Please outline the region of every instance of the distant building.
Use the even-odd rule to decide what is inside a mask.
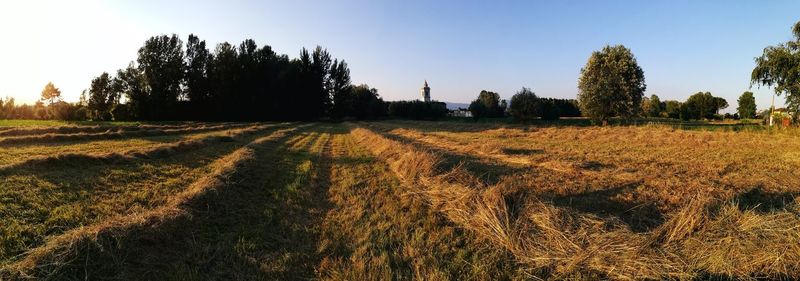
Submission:
[[[431,101],[430,94],[430,88],[428,85],[427,80],[425,80],[423,88],[421,88],[420,92],[423,98],[424,103],[425,102],[429,102]]]
[[[472,116],[472,112],[465,108],[457,108],[459,109],[450,110],[449,115],[453,117],[460,117],[471,118]]]

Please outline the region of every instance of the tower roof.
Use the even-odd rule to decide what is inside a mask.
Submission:
[[[426,79],[425,79],[424,83],[424,87],[428,87],[428,83]]]

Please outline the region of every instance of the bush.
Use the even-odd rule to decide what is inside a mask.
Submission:
[[[542,110],[540,100],[529,88],[524,87],[511,98],[510,113],[515,120],[521,122],[529,122],[535,119],[536,117],[541,116]]]
[[[476,119],[487,117],[488,113],[488,109],[484,104],[484,103],[479,100],[474,100],[476,101],[471,102],[468,109],[471,113],[473,118]]]
[[[499,94],[489,91],[484,90],[479,93],[479,97],[470,104],[469,109],[475,119],[482,118],[491,118],[504,117],[505,113],[505,100],[501,101]]]

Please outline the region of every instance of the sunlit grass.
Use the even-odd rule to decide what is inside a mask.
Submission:
[[[410,280],[569,279],[782,278],[800,275],[800,222],[797,218],[800,180],[799,137],[791,133],[696,131],[657,126],[581,127],[396,121],[352,124],[285,124],[178,135],[1,146],[7,163],[50,154],[83,153],[101,155],[127,149],[142,150],[214,136],[222,137],[189,150],[131,158],[118,162],[61,163],[59,157],[40,165],[19,165],[0,170],[0,278],[15,280],[15,270],[54,280],[87,278],[169,280],[242,279]],[[243,129],[252,134],[232,134]]]

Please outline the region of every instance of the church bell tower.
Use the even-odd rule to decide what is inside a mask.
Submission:
[[[421,88],[420,92],[423,98],[424,103],[425,102],[429,102],[431,101],[430,94],[430,88],[428,85],[427,80],[425,80],[423,88]]]

